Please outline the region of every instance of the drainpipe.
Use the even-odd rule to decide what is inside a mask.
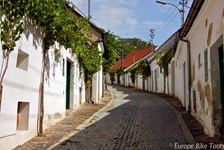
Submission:
[[[181,38],[179,38],[180,40],[181,41],[186,43],[187,45],[187,51],[188,49],[187,54],[188,68],[188,84],[187,89],[189,93],[188,92],[189,96],[189,100],[188,98],[189,102],[188,111],[191,112],[191,49],[189,40]]]

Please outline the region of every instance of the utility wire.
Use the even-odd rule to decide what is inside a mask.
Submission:
[[[165,24],[167,25],[165,25],[158,31],[156,31],[156,34],[160,33],[165,27],[167,27],[168,24],[172,21],[173,21],[173,20],[178,14],[177,12],[176,15],[173,16],[173,19],[172,17],[170,21]]]
[[[160,36],[161,31],[170,24],[173,20],[178,14],[177,12],[171,19],[169,19],[173,14],[176,10],[174,7],[172,10],[172,7],[170,7],[166,14],[166,15],[165,15],[161,18],[159,22],[163,22],[162,23],[158,25],[159,24],[152,26],[154,27],[150,29],[155,29],[155,34],[157,38],[159,34]],[[139,37],[143,39],[146,38],[148,36],[148,32],[147,31],[146,33],[142,34],[143,35]],[[174,0],[173,3],[177,2],[177,0]],[[178,2],[178,6],[180,5]],[[167,14],[168,14],[170,15],[167,16]],[[172,12],[169,11],[173,10],[172,11]],[[168,19],[168,23],[167,21]]]

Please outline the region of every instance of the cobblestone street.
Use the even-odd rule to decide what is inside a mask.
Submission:
[[[53,147],[54,150],[66,149],[85,150],[95,150],[124,149],[128,150],[135,149],[144,150],[153,149],[157,150],[160,149],[164,150],[170,149],[174,149],[173,145],[176,143],[181,144],[187,143],[184,135],[181,129],[176,116],[174,112],[164,100],[156,96],[149,93],[136,90],[132,88],[127,88],[119,86],[110,86],[109,88],[114,95],[114,99],[110,105],[103,111],[102,111],[96,116],[82,130],[73,136],[72,136],[57,146]]]

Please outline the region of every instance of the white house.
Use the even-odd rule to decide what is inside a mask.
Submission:
[[[192,7],[189,13],[180,35],[180,40],[178,43],[175,55],[171,63],[171,68],[173,67],[175,71],[175,80],[174,84],[175,94],[181,101],[182,103],[191,113],[204,127],[206,133],[211,136],[218,136],[223,135],[223,111],[224,113],[223,104],[224,93],[223,82],[223,44],[224,22],[224,1],[220,0],[211,0],[207,1],[199,0],[193,2]]]
[[[10,149],[14,147],[19,144],[21,144],[28,140],[37,134],[37,123],[39,104],[39,89],[41,76],[42,60],[43,41],[43,37],[40,33],[40,28],[35,28],[36,24],[32,24],[28,21],[25,21],[25,29],[24,33],[21,38],[16,44],[15,50],[10,54],[8,70],[7,70],[3,84],[2,103],[1,101],[0,112],[0,145],[2,149]],[[33,28],[33,33],[30,33],[29,28]],[[2,63],[2,52],[0,58]],[[1,52],[2,50],[0,45]]]
[[[160,54],[163,56],[167,54],[169,52],[173,53],[174,47],[175,47],[175,43],[177,43],[178,37],[178,32],[176,32],[166,40],[162,45],[158,47],[145,58],[150,65],[151,72],[151,76],[148,77],[147,88],[148,86],[148,91],[154,92],[165,93],[170,93],[169,86],[170,84],[168,79],[169,79],[170,74],[169,73],[167,77],[164,76],[164,69],[162,68],[157,64],[158,62],[156,55],[159,54]]]
[[[0,147],[5,150],[13,148],[29,140],[33,137],[37,135],[39,121],[40,107],[40,98],[41,74],[43,55],[43,36],[41,33],[41,28],[28,19],[24,19],[24,26],[25,30],[20,39],[16,44],[15,50],[10,55],[9,62],[9,66],[3,81],[3,87],[2,100],[0,103]],[[77,56],[70,50],[65,48],[57,43],[56,43],[48,50],[47,57],[47,65],[45,73],[44,98],[44,129],[45,129],[53,125],[62,119],[65,115],[66,110],[74,109],[85,102],[85,91],[84,74],[80,70]],[[103,89],[102,66],[101,70],[94,75],[92,88],[93,92],[92,98],[95,103],[99,101],[103,94]],[[103,37],[103,33],[98,29],[96,25],[91,22],[92,40],[97,42],[99,51],[104,51]],[[0,62],[3,61],[2,53],[0,53]],[[74,13],[78,14],[80,13],[74,10]],[[0,51],[2,51],[1,46],[0,42]]]

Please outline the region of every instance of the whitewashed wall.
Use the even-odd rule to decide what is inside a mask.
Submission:
[[[0,147],[5,150],[10,149],[14,147],[19,144],[21,144],[30,139],[37,134],[37,123],[39,95],[39,90],[41,75],[42,55],[43,43],[42,45],[43,36],[39,34],[41,30],[31,23],[28,19],[25,23],[25,31],[20,40],[16,44],[15,51],[11,52],[10,57],[8,69],[5,76],[3,83],[3,87],[2,104],[0,112]],[[18,102],[22,102],[27,104],[27,110],[24,115],[23,122],[21,119],[24,129],[18,130],[17,127],[17,120]],[[17,60],[19,49],[28,55],[27,70],[20,69],[17,65]],[[0,62],[2,62],[2,53],[0,54]],[[1,46],[0,47],[0,51],[2,52]]]
[[[189,92],[187,92],[188,76],[188,66],[187,55],[188,57],[187,50],[187,45],[184,43],[180,42],[180,44],[178,45],[175,57],[172,62],[173,62],[175,66],[174,65],[175,73],[175,78],[174,82],[170,79],[169,81],[170,85],[169,88],[172,94],[172,86],[174,86],[175,92],[175,96],[180,99],[181,102],[184,107],[186,107],[189,100],[187,99],[189,98],[188,95]],[[170,71],[171,69],[171,64],[170,66]],[[171,71],[171,76],[173,75]],[[171,78],[170,75],[169,77]],[[174,85],[172,84],[174,83]]]
[[[100,71],[96,72],[93,77],[92,80],[92,99],[94,103],[98,103],[101,98],[102,98],[103,94],[103,70],[101,65]],[[104,49],[103,44],[99,43],[98,44],[98,49],[100,52],[104,52]]]
[[[218,129],[221,125],[221,121],[220,108],[221,104],[219,102],[220,98],[218,98],[217,93],[213,94],[212,92],[218,83],[214,84],[216,81],[211,79],[212,74],[211,70],[212,70],[211,66],[218,61],[217,50],[212,51],[211,46],[217,42],[219,38],[223,36],[224,26],[224,18],[223,14],[224,2],[221,0],[211,0],[209,1],[205,1],[197,17],[186,38],[190,41],[191,47],[191,84],[191,101],[188,102],[184,102],[184,97],[183,84],[183,65],[187,60],[186,56],[187,48],[186,44],[179,42],[176,54],[175,59],[177,66],[175,70],[177,74],[181,75],[176,76],[175,93],[181,100],[184,105],[189,105],[186,103],[190,103],[192,112],[191,112],[201,123],[204,127],[205,131],[208,135],[213,136],[219,134],[219,129]],[[205,81],[204,58],[204,53],[207,48],[208,54],[208,79],[209,80]],[[209,27],[211,32],[209,37]],[[210,38],[210,43],[207,42]],[[186,97],[186,101],[188,100],[187,95]],[[187,70],[185,74],[188,74]],[[212,23],[212,28],[210,27]],[[223,42],[221,40],[221,45]],[[185,94],[188,95],[190,94],[188,93]]]
[[[108,74],[106,74],[106,84],[113,84],[111,82],[110,75]]]
[[[148,86],[150,89],[150,91],[157,92],[161,93],[164,92],[164,77],[163,72],[157,64],[157,60],[155,59],[150,63],[151,69],[151,76],[148,83],[149,84]]]
[[[71,65],[71,71],[70,92],[70,96],[69,109],[73,109],[79,106],[79,104],[84,103],[85,99],[85,89],[84,78],[80,70],[77,55],[73,54],[71,50],[66,50],[63,46],[59,46],[58,42],[48,51],[48,60],[47,67],[45,75],[45,96],[44,100],[45,104],[45,117],[44,115],[45,128],[49,127],[49,126],[53,125],[59,121],[64,117],[66,109],[66,89],[67,67],[68,63],[72,64]]]
[[[30,20],[25,20],[25,30],[14,51],[10,55],[9,65],[3,84],[3,95],[2,104],[0,112],[0,146],[4,149],[10,149],[27,141],[37,135],[37,124],[39,109],[39,103],[40,97],[39,92],[41,76],[42,62],[43,55],[42,54],[43,46],[41,32]],[[65,50],[63,47],[56,44],[48,51],[47,62],[47,68],[45,74],[44,108],[44,129],[45,129],[59,121],[64,117],[66,109],[66,68],[68,60],[71,64],[71,72],[70,102],[70,109],[74,109],[80,104],[85,102],[85,90],[84,77],[79,68],[77,57],[69,50]],[[21,111],[20,114],[24,113],[20,126],[21,129],[17,129],[17,116],[19,101],[26,105],[26,111]],[[28,56],[27,67],[24,68],[23,62],[18,65],[19,56],[23,57],[23,55]],[[2,63],[2,53],[0,53],[0,60]],[[62,73],[64,68],[64,74]]]
[[[142,75],[138,75],[140,74],[136,75],[135,86],[136,88],[144,90],[143,89],[143,80]]]

